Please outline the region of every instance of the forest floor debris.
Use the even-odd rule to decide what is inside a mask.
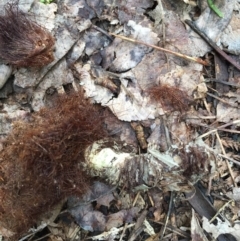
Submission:
[[[222,240],[227,237],[231,240],[239,240],[240,200],[239,190],[240,178],[240,136],[240,104],[239,37],[240,5],[238,1],[197,1],[151,0],[137,1],[127,0],[117,1],[103,0],[53,1],[19,0],[17,5],[8,5],[8,0],[1,2],[0,16],[4,16],[4,6],[17,7],[12,13],[16,14],[19,7],[34,22],[32,26],[43,31],[51,40],[49,44],[38,43],[44,50],[26,55],[26,50],[22,60],[13,60],[2,55],[1,70],[1,130],[0,209],[0,232],[6,239],[35,240],[147,240],[213,240]],[[196,28],[210,39],[210,44],[191,28],[192,22]],[[53,61],[40,61],[50,51],[55,56]],[[159,47],[181,54],[177,56],[155,49]],[[32,56],[40,62],[31,68]],[[30,31],[23,23],[22,31]],[[80,121],[85,130],[81,132]],[[189,61],[189,57],[200,61]],[[48,191],[48,195],[44,199],[44,192]],[[21,230],[19,223],[26,226]],[[78,179],[78,169],[82,176]]]

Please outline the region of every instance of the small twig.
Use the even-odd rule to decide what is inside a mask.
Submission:
[[[232,107],[236,108],[237,107],[232,104],[226,101],[225,101],[222,99],[218,97],[217,96],[207,92],[207,96],[208,95],[218,100],[223,103]]]
[[[227,159],[237,165],[240,166],[240,162],[237,161],[227,156],[222,154],[217,154],[220,156],[226,159]]]
[[[162,28],[162,45],[165,49],[166,41],[166,35],[165,20],[164,10],[162,5],[162,1],[161,0],[157,0],[158,2],[159,11],[158,14],[160,15]],[[167,54],[165,53],[164,53],[166,58],[167,66],[168,69],[170,69],[169,64],[169,59]]]
[[[160,239],[161,241],[165,233],[167,225],[172,209],[173,202],[174,192],[172,191],[171,193],[169,205],[167,216],[162,230],[160,232],[161,236]]]
[[[216,197],[218,199],[222,200],[223,201],[227,201],[225,202],[229,201],[229,198],[226,198],[221,195],[219,195],[215,193],[211,193],[211,196]]]
[[[203,98],[203,102],[206,109],[209,115],[210,113],[211,115],[211,111],[207,103],[207,102],[206,98]]]
[[[240,120],[235,120],[233,121],[232,121],[223,125],[222,125],[218,127],[219,129],[227,127],[231,125],[233,125],[240,124]]]
[[[197,33],[213,48],[216,52],[224,58],[235,67],[239,70],[240,70],[240,65],[233,59],[229,56],[216,45],[209,37],[196,26],[193,22],[189,20],[185,20],[186,25],[187,24]]]
[[[216,129],[212,130],[211,130],[203,134],[196,138],[199,139],[200,139],[209,135],[216,132],[218,130]]]
[[[164,12],[162,4],[162,1],[160,0],[158,0],[158,6],[160,10],[159,12],[161,19],[162,24],[162,28],[163,38],[162,36],[163,40],[163,46],[165,46],[166,39],[165,24]]]
[[[170,225],[167,225],[166,229],[168,229],[168,230],[173,232],[177,234],[182,237],[189,239],[190,238],[190,234],[181,230],[181,229],[175,227],[169,224]],[[159,224],[164,225],[164,223],[160,221],[156,221],[152,220],[153,222]]]
[[[171,224],[175,227],[177,227],[176,218],[176,212],[175,214],[174,209],[171,213],[170,218]],[[172,240],[175,241],[173,240],[178,240],[177,235],[177,234],[173,232],[172,236]]]
[[[138,192],[133,202],[132,206],[134,207],[135,206],[138,199],[140,195],[140,192]]]
[[[228,129],[223,128],[225,127],[236,124],[240,123],[240,120],[236,120],[234,121],[233,121],[229,123],[227,123],[214,129],[207,132],[198,137],[197,139],[202,138],[211,134],[218,131],[222,131],[234,133],[238,133],[236,134],[240,133],[240,131],[239,131]],[[215,123],[218,121],[213,122]]]
[[[125,223],[125,224],[122,231],[119,241],[123,241],[122,240],[127,229],[128,223]]]
[[[209,86],[206,87],[211,90],[217,94],[219,95],[219,92],[215,89]]]
[[[38,241],[46,238],[47,237],[48,237],[52,234],[50,233],[47,234],[41,237],[34,240],[34,241]]]
[[[205,120],[210,120],[218,118],[215,116],[206,116],[198,115],[196,116],[191,116],[187,118],[190,119],[200,119],[198,118]]]
[[[212,123],[208,126],[208,129],[210,129],[210,127],[214,126],[224,118],[228,115],[227,111],[225,114],[220,116],[220,118],[219,118]],[[224,124],[224,125],[219,127],[217,128],[221,128],[229,126],[230,125],[228,122],[227,124],[229,124],[229,125]],[[232,124],[236,124],[239,122],[233,121]]]
[[[228,129],[222,128],[216,128],[220,131],[222,131],[231,133],[240,134],[240,131]]]
[[[144,229],[145,225],[144,226],[144,221],[146,218],[146,216],[148,212],[146,209],[144,209],[138,218],[136,222],[135,226],[133,230],[129,236],[128,240],[130,241],[134,241]]]
[[[226,162],[226,163],[231,177],[233,182],[234,186],[237,187],[237,185],[235,181],[234,182],[234,178],[232,170],[230,165],[227,159]],[[223,148],[222,142],[219,136],[218,132],[216,132],[216,136],[220,145],[222,152],[226,157],[226,153],[224,147]]]
[[[137,104],[141,105],[141,104],[135,97],[132,93],[133,92],[130,92],[127,88],[122,82],[121,77],[120,79],[121,84],[120,89],[121,87],[124,92],[125,90],[125,92],[132,100],[133,101],[134,100]]]
[[[154,203],[152,198],[149,194],[149,192],[147,192],[148,197],[152,207],[154,207]]]
[[[203,60],[200,58],[187,56],[180,53],[175,52],[164,48],[162,48],[158,46],[150,44],[134,39],[126,37],[121,35],[118,35],[111,33],[110,34],[116,37],[130,42],[144,45],[158,50],[163,51],[163,52],[172,54],[179,57],[183,58],[187,60],[196,62],[203,65],[208,66],[209,64],[208,62]]]
[[[80,230],[81,229],[79,225],[78,227],[75,228],[71,235],[71,237],[70,241],[72,241],[76,239],[77,234]]]
[[[209,82],[213,81],[214,82],[223,84],[231,86],[238,88],[240,88],[240,85],[234,83],[226,82],[228,81],[223,81],[211,78],[210,79],[206,79],[205,82]]]
[[[232,200],[230,200],[222,206],[215,215],[215,216],[208,222],[211,223],[215,220],[213,219],[217,219],[215,218],[220,214],[222,210],[224,210],[226,206],[227,206],[232,202],[234,201]]]
[[[104,238],[112,233],[112,230],[108,231],[106,231],[98,235],[91,237],[87,237],[86,240],[90,240],[91,238],[91,241],[94,237],[95,240],[103,240],[103,238]],[[128,229],[134,227],[135,225],[135,223],[130,223],[132,224],[128,224],[126,228]],[[119,232],[125,228],[123,227],[121,227],[116,230]]]
[[[172,145],[172,142],[170,136],[169,130],[167,126],[166,116],[162,117],[161,118],[161,119],[163,123],[165,135],[168,147],[169,149]]]
[[[212,173],[209,177],[208,182],[208,186],[206,194],[208,196],[210,196],[212,185],[212,181],[214,177],[214,176]]]
[[[99,26],[93,25],[92,24],[92,28],[93,28],[98,31],[102,33],[108,37],[112,42],[113,40],[113,38],[107,33],[109,32],[107,32],[101,28],[97,27]]]

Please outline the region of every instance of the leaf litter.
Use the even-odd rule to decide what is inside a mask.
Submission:
[[[224,15],[223,19],[216,15],[206,3],[201,4],[196,1],[116,1],[102,0],[98,1],[72,0],[57,1],[49,4],[44,4],[37,1],[18,0],[18,7],[25,12],[29,11],[29,16],[54,36],[55,42],[54,61],[42,68],[12,68],[2,60],[3,78],[2,76],[1,123],[2,148],[4,153],[4,141],[16,120],[24,122],[31,121],[31,111],[37,114],[42,107],[50,108],[56,95],[68,94],[71,89],[75,91],[84,90],[85,98],[110,110],[114,115],[106,110],[104,123],[110,134],[109,138],[92,143],[83,151],[86,159],[79,164],[89,176],[102,179],[103,183],[97,182],[82,197],[68,196],[68,202],[57,213],[58,218],[49,222],[45,220],[42,226],[35,219],[32,224],[46,229],[43,233],[40,228],[29,232],[22,240],[30,236],[35,240],[47,233],[49,240],[63,240],[86,237],[99,240],[155,240],[160,237],[170,240],[179,238],[206,240],[216,239],[221,240],[223,235],[239,239],[239,140],[239,70],[229,67],[228,62],[221,60],[224,68],[218,68],[217,56],[206,42],[183,21],[189,19],[218,46],[229,53],[234,61],[238,62],[239,46],[238,35],[239,3],[235,1],[215,1],[215,5]],[[188,56],[204,58],[210,65],[205,66],[158,50],[148,46],[130,42],[114,37],[111,33],[165,48]],[[3,236],[14,239],[19,238],[13,226],[8,226],[2,219],[0,231]],[[2,160],[1,189],[7,188],[4,170],[8,167],[7,160]],[[17,187],[21,200],[31,204],[31,199],[21,199],[21,188]],[[12,89],[3,90],[8,83],[12,83]],[[66,180],[61,180],[68,183],[70,173],[66,173]],[[46,212],[54,207],[46,206]],[[227,91],[220,90],[227,85]],[[5,202],[7,197],[1,197]]]

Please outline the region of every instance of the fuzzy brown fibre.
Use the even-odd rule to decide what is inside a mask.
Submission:
[[[183,91],[176,87],[164,84],[164,85],[155,86],[148,89],[147,92],[152,100],[156,101],[161,103],[162,107],[165,111],[169,110],[174,111],[178,111],[183,112],[188,110],[189,109],[189,105],[191,102],[191,98]]]
[[[45,29],[29,18],[26,13],[22,12],[18,7],[18,3],[10,3],[5,6],[5,14],[2,16],[0,16],[0,57],[8,63],[18,67],[41,67],[53,61],[53,52],[52,48],[54,44],[54,39],[50,33]]]
[[[68,195],[82,195],[89,187],[91,180],[78,163],[84,162],[84,151],[87,146],[97,140],[104,138],[106,135],[103,125],[103,109],[91,104],[84,98],[82,93],[73,93],[59,97],[51,108],[45,108],[34,114],[31,118],[31,122],[18,122],[14,124],[12,132],[5,141],[3,150],[0,154],[0,158],[1,162],[0,167],[0,226],[12,231],[16,233],[16,237],[26,231],[33,225],[35,220],[41,213],[45,212],[55,204]]]

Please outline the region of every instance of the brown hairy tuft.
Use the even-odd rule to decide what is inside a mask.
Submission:
[[[147,92],[152,100],[161,103],[163,109],[165,110],[178,111],[183,112],[188,110],[189,109],[189,105],[191,101],[190,97],[183,91],[176,87],[165,84],[163,85],[155,86],[148,89]]]
[[[91,182],[91,178],[83,171],[82,167],[79,163],[84,162],[84,151],[87,146],[97,140],[104,138],[106,135],[103,124],[104,120],[103,109],[97,106],[92,105],[84,98],[82,92],[59,96],[51,108],[44,108],[37,113],[33,114],[30,122],[16,122],[13,127],[12,131],[5,141],[3,150],[0,154],[1,165],[0,166],[0,225],[8,230],[15,232],[18,236],[29,229],[40,214],[47,211],[55,204],[64,198],[69,195],[81,195],[86,192]]]
[[[31,20],[27,14],[21,11],[18,7],[18,2],[14,3],[10,3],[6,4],[5,9],[5,14],[2,16],[0,16],[0,57],[5,61],[10,64],[14,65],[18,67],[41,67],[53,61],[53,51],[54,39],[50,33],[44,28],[39,25],[35,22]]]

